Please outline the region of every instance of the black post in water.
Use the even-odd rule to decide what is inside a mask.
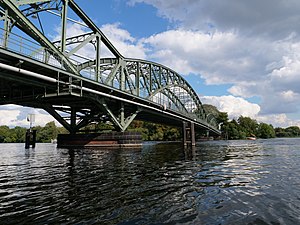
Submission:
[[[30,128],[26,131],[25,142],[25,149],[31,148],[29,147],[35,148],[36,142],[36,130],[32,130],[33,124],[35,121],[35,115],[33,114],[29,114],[27,117],[27,121],[31,122],[30,123]]]
[[[33,148],[35,148],[36,142],[36,130],[33,130],[29,129],[26,131],[25,142],[25,149],[31,148],[29,147],[31,146]]]

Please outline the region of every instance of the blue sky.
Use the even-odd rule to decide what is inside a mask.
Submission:
[[[142,58],[163,64],[173,69],[182,75],[192,86],[199,95],[202,102],[215,105],[219,110],[228,112],[230,118],[236,118],[242,115],[251,117],[261,122],[271,123],[275,126],[286,127],[292,125],[300,125],[300,61],[300,13],[300,2],[291,0],[255,0],[251,1],[219,0],[212,1],[202,0],[86,0],[75,0],[78,5],[86,12],[125,57]],[[40,122],[53,119],[37,109],[25,109],[1,106],[0,114],[9,117],[1,116],[0,123],[8,125],[17,125],[24,124],[26,113],[31,112],[42,114]],[[49,15],[41,18],[47,19],[45,30],[48,37],[52,40],[59,35],[59,24],[54,22]],[[68,35],[84,32],[84,28],[69,24]],[[78,20],[73,13],[69,10],[68,17]]]

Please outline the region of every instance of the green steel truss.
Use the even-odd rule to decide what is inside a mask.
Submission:
[[[0,41],[2,49],[24,56],[29,59],[39,62],[73,75],[69,77],[69,87],[77,87],[78,95],[82,97],[87,89],[83,85],[87,80],[112,90],[110,92],[120,91],[133,99],[141,99],[170,114],[180,115],[218,133],[216,121],[211,115],[207,116],[198,95],[183,77],[171,69],[160,64],[148,61],[123,57],[110,41],[94,23],[73,0],[0,0],[0,14],[1,32]],[[121,101],[117,103],[117,110],[106,99],[90,93],[89,98],[93,99],[95,105],[86,109],[73,106],[68,107],[54,106],[54,104],[43,104],[43,108],[47,111],[73,134],[88,124],[100,118],[109,117],[111,122],[120,130],[124,131],[128,126],[145,108],[142,104],[138,104],[128,113],[128,105]],[[61,24],[60,37],[52,38],[47,36],[44,28],[46,23],[42,21],[42,13],[56,18],[57,24]],[[67,28],[75,24],[80,27],[82,33],[75,36],[69,36]],[[58,75],[57,80],[58,84],[55,95],[61,95],[62,86]],[[70,82],[71,78],[78,83]],[[51,96],[45,93],[44,98]],[[69,18],[68,14],[76,18]]]

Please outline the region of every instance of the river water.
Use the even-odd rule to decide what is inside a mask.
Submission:
[[[58,149],[54,144],[37,144],[36,148],[25,150],[23,144],[0,144],[0,224],[119,224],[123,225],[140,224],[267,224],[300,224],[300,139],[271,139],[252,141],[219,141],[199,142],[194,149],[183,149],[180,144],[162,144],[145,143],[142,149],[136,150],[74,149],[76,150]]]

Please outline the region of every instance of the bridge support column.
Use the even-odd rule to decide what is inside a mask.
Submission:
[[[184,146],[189,146],[187,145],[195,146],[196,143],[195,138],[195,131],[194,124],[192,121],[191,123],[183,122],[183,142]]]

